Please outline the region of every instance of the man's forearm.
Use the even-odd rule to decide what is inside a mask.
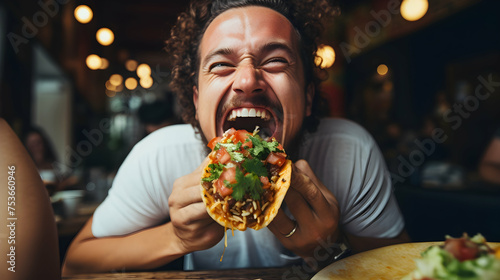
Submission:
[[[125,236],[98,238],[94,237],[91,232],[91,227],[92,219],[90,219],[79,234],[75,239],[69,249],[63,267],[63,275],[98,272],[151,269],[168,263],[186,254],[180,250],[177,238],[173,231],[173,225],[169,223],[152,228],[147,229]]]

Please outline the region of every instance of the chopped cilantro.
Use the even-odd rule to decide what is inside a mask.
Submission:
[[[254,200],[260,200],[260,197],[263,191],[262,186],[262,184],[259,177],[258,176],[254,174],[248,173],[248,174],[244,176],[243,184],[247,187],[247,191]]]
[[[248,173],[252,173],[257,175],[258,177],[263,176],[267,177],[268,173],[267,169],[262,161],[256,158],[252,158],[254,159],[249,159],[245,160],[242,164],[242,166]]]
[[[224,165],[220,163],[215,164],[211,163],[213,164],[209,164],[210,174],[212,174],[208,177],[202,178],[202,181],[206,181],[211,182],[219,178],[223,171]]]
[[[238,168],[236,168],[236,179],[237,183],[227,185],[233,189],[232,197],[236,200],[243,200],[245,194],[249,194],[254,200],[259,200],[261,195],[263,191],[259,176],[255,175],[257,174],[247,173],[246,175]]]
[[[249,135],[249,138],[252,142],[253,146],[249,151],[252,156],[261,160],[262,160],[266,159],[270,152],[282,152],[282,150],[278,149],[278,147],[279,143],[276,141],[268,142],[264,140],[258,135]]]

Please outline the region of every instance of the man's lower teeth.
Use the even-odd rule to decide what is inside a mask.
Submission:
[[[229,121],[234,121],[238,118],[256,118],[261,119],[266,121],[270,119],[270,117],[237,117],[231,116],[226,119]]]

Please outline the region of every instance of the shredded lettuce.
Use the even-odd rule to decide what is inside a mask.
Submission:
[[[417,268],[401,280],[423,279],[425,277],[437,280],[500,280],[500,259],[498,259],[492,254],[481,254],[478,258],[467,260],[461,262],[450,253],[439,246],[431,246],[422,253],[422,258],[415,260]],[[483,236],[477,235],[469,240],[479,244],[484,244],[485,240]]]
[[[232,161],[240,162],[244,160],[244,157],[242,153],[240,152],[239,152],[242,145],[242,144],[243,143],[239,142],[235,144],[231,143],[217,143],[215,148],[213,149],[216,150],[220,149],[221,146],[224,147],[229,154],[231,158]]]

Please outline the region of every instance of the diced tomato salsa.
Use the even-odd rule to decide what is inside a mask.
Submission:
[[[231,128],[225,132],[223,136],[213,138],[207,145],[212,151],[209,156],[213,164],[223,164],[224,166],[222,172],[218,178],[212,182],[218,193],[223,197],[230,195],[234,192],[232,188],[237,182],[236,175],[236,168],[238,168],[245,173],[247,173],[240,162],[233,162],[232,156],[236,153],[242,154],[245,159],[253,159],[250,151],[253,147],[253,143],[249,137],[253,133],[250,133],[246,130],[238,130]],[[278,150],[275,150],[276,146],[273,147],[274,152],[268,150],[269,154],[265,160],[261,160],[264,166],[268,164],[275,165],[281,167],[287,161],[287,155],[283,152],[283,148],[281,144],[277,145]],[[268,177],[259,175],[258,180],[260,180],[262,189],[268,189],[271,185],[270,178]],[[238,144],[240,142],[241,146],[233,146],[227,148],[229,144]],[[230,167],[225,166],[232,161],[233,163]],[[261,155],[259,154],[260,159],[262,159]],[[262,142],[263,140],[259,137]]]

